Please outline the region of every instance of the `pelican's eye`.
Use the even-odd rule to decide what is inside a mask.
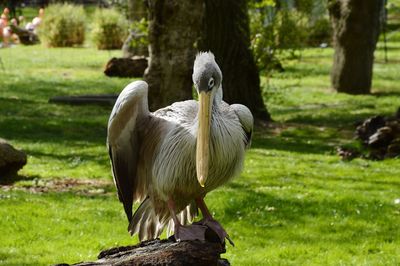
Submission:
[[[214,79],[212,78],[211,77],[208,83],[208,89],[211,90],[214,86]]]

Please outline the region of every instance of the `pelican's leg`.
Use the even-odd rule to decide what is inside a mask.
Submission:
[[[176,215],[176,211],[175,204],[173,200],[169,199],[167,203],[173,220],[174,222],[174,232],[175,238],[177,241],[192,240],[200,240],[204,241],[205,239],[205,232],[207,228],[206,226],[201,225],[197,225],[183,226],[179,220]]]
[[[222,243],[225,239],[226,237],[232,246],[234,246],[234,244],[225,230],[218,221],[217,221],[213,218],[204,201],[204,198],[199,198],[195,200],[198,207],[199,207],[203,215],[203,219],[199,222],[205,225],[212,229],[219,237]]]

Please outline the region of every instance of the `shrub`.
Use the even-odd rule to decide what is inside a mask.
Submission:
[[[314,45],[319,45],[322,43],[331,43],[332,33],[332,27],[330,22],[328,18],[320,18],[314,22],[310,27],[308,33],[309,31],[308,43],[311,45],[316,46]]]
[[[275,19],[275,26],[276,34],[275,32],[276,39],[275,39],[277,47],[281,49],[299,49],[304,48],[307,38],[307,26],[308,22],[307,17],[298,12],[294,11],[283,10],[278,13]]]
[[[38,29],[38,33],[41,40],[46,45],[52,47],[69,47],[83,44],[85,37],[85,32],[86,16],[83,7],[70,4],[52,4],[47,8],[41,25]]]
[[[129,26],[128,21],[124,17],[124,16],[114,9],[97,9],[94,15],[93,24],[93,40],[96,45],[98,49],[120,49],[124,41],[128,34],[128,30]]]
[[[148,25],[147,20],[143,18],[139,21],[134,21],[131,26],[131,32],[129,36],[125,42],[123,48],[123,57],[142,56],[148,56],[148,47],[149,43],[148,38]]]

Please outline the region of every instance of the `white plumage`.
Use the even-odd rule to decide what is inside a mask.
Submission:
[[[147,98],[148,84],[143,81],[132,82],[120,94],[110,116],[108,127],[108,144],[114,178],[120,199],[124,205],[125,211],[130,222],[129,230],[132,234],[139,233],[140,241],[158,237],[165,226],[174,224],[175,235],[180,239],[200,239],[199,226],[184,227],[180,224],[190,223],[197,213],[197,206],[202,210],[205,224],[215,229],[222,239],[226,237],[225,230],[212,227],[216,222],[209,214],[203,199],[208,192],[222,185],[241,171],[243,163],[245,149],[249,146],[253,124],[253,118],[248,108],[239,104],[229,105],[222,101],[222,74],[211,53],[200,53],[196,58],[194,65],[193,80],[197,91],[207,96],[210,102],[209,117],[205,111],[199,111],[199,102],[192,100],[178,102],[152,113],[148,109]],[[204,187],[200,186],[199,171],[196,179],[196,165],[202,153],[195,155],[200,143],[199,134],[203,122],[209,119],[209,131],[205,149],[206,153],[206,177]],[[132,216],[132,204],[140,200],[141,204]]]

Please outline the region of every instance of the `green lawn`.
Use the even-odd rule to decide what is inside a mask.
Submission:
[[[357,160],[342,162],[335,152],[336,146],[351,142],[354,123],[374,114],[392,114],[400,104],[400,88],[398,84],[400,69],[400,43],[390,43],[389,63],[383,64],[383,50],[377,50],[372,96],[352,96],[334,93],[330,88],[329,73],[332,55],[332,49],[308,49],[303,51],[301,60],[284,60],[285,73],[276,73],[268,79],[262,78],[265,101],[275,121],[269,128],[257,128],[252,148],[248,153],[243,174],[228,185],[209,194],[207,201],[216,218],[225,226],[235,243],[235,247],[228,246],[226,256],[233,265],[400,265],[400,204],[395,204],[395,200],[400,198],[400,159],[380,161]],[[130,79],[107,78],[102,73],[102,67],[110,57],[120,55],[119,51],[106,52],[87,48],[63,49],[46,49],[39,46],[0,49],[0,55],[6,71],[0,70],[0,136],[28,152],[29,162],[22,171],[14,187],[4,186],[0,189],[0,265],[45,265],[64,262],[70,263],[94,259],[100,250],[111,247],[136,243],[138,238],[131,238],[126,230],[127,222],[113,187],[105,144],[107,119],[112,107],[55,105],[47,103],[50,96],[101,93],[118,93]],[[50,186],[49,191],[40,193],[37,188],[58,180],[86,180],[94,180],[85,186],[60,189]]]

